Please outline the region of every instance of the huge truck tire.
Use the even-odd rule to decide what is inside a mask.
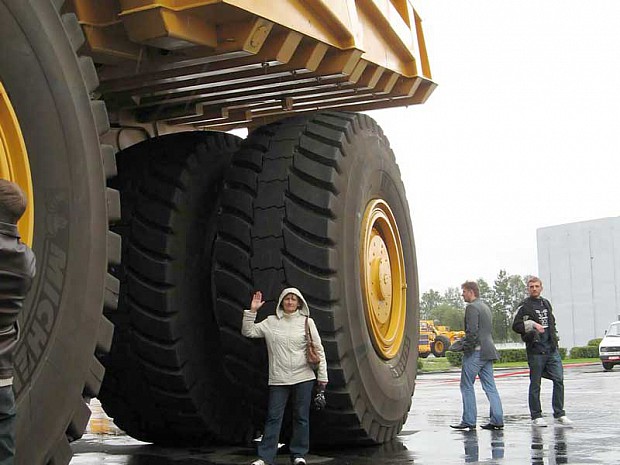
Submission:
[[[326,349],[329,377],[326,409],[313,417],[311,431],[314,444],[369,444],[389,441],[401,430],[411,404],[416,374],[416,346],[419,329],[417,275],[412,229],[403,184],[389,143],[376,123],[365,115],[331,112],[285,120],[257,129],[243,143],[228,172],[219,215],[213,274],[215,286],[216,310],[227,372],[238,384],[246,386],[255,406],[264,407],[267,396],[267,364],[263,341],[246,339],[240,333],[243,308],[248,308],[253,290],[261,290],[267,301],[257,316],[259,320],[274,312],[276,300],[283,287],[297,286],[307,299]],[[265,411],[256,410],[255,420],[260,427]]]
[[[178,445],[192,443],[248,443],[254,433],[247,415],[241,414],[248,407],[240,391],[229,384],[223,369],[218,330],[211,306],[210,274],[212,245],[215,235],[215,210],[224,172],[241,139],[229,134],[212,132],[188,132],[158,137],[133,146],[117,154],[118,175],[113,184],[121,191],[122,221],[114,228],[123,238],[122,264],[114,272],[121,283],[119,309],[108,316],[115,325],[114,341],[109,356],[105,358],[106,374],[99,398],[105,410],[119,427],[135,438],[160,444]]]
[[[450,346],[450,342],[449,338],[443,335],[437,335],[435,340],[431,347],[432,352],[435,357],[445,357],[446,352]]]
[[[116,281],[106,273],[108,265],[120,261],[120,241],[116,235],[108,231],[108,223],[117,219],[119,207],[117,192],[106,188],[105,179],[115,171],[112,148],[100,146],[99,136],[109,129],[104,103],[90,100],[90,94],[99,85],[92,60],[75,55],[84,39],[75,15],[60,15],[62,1],[34,0],[0,0],[0,83],[14,113],[16,124],[11,123],[10,111],[0,115],[1,133],[10,125],[20,130],[26,149],[21,156],[18,150],[6,149],[7,140],[3,139],[5,161],[28,166],[32,189],[29,200],[34,213],[32,242],[37,261],[37,274],[20,318],[21,340],[16,352],[14,388],[18,404],[17,427],[17,463],[21,465],[67,464],[72,456],[69,441],[81,436],[91,413],[85,401],[97,394],[103,375],[103,368],[94,355],[108,350],[112,335],[112,326],[102,315],[103,300],[112,309],[116,304]]]

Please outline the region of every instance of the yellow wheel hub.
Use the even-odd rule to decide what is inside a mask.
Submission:
[[[19,230],[23,241],[32,246],[34,224],[34,200],[32,182],[28,157],[25,144],[19,124],[9,98],[1,82],[0,83],[0,178],[9,180],[18,184],[28,197],[28,208],[19,223]]]
[[[384,200],[374,199],[366,206],[361,229],[361,272],[366,320],[375,351],[384,359],[390,359],[396,356],[403,342],[406,319],[406,277],[402,245],[394,216],[389,206]]]

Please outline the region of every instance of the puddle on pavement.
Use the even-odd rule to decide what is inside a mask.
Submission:
[[[617,420],[618,402],[617,391],[620,380],[620,370],[604,374],[599,368],[585,367],[565,371],[565,392],[567,411],[575,423],[574,428],[554,426],[550,411],[552,384],[543,384],[541,398],[544,402],[544,413],[549,426],[544,429],[531,427],[527,403],[527,393],[529,381],[526,377],[504,377],[498,381],[504,407],[506,428],[502,431],[487,431],[482,429],[469,433],[450,431],[449,424],[460,419],[461,400],[458,384],[432,383],[430,376],[417,386],[413,408],[398,439],[382,446],[350,448],[316,451],[307,456],[308,465],[441,465],[484,464],[507,465],[609,464],[618,463],[616,444],[620,435],[620,424]],[[75,455],[70,465],[249,465],[256,457],[254,448],[241,448],[167,449],[139,442],[125,436],[106,436],[88,435],[72,445]],[[489,409],[482,392],[477,392],[480,422]],[[288,455],[281,453],[276,465],[289,465]],[[605,428],[595,428],[591,425],[605,425]],[[432,380],[441,381],[440,376],[434,376]]]

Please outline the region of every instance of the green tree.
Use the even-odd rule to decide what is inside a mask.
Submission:
[[[526,296],[526,278],[519,275],[510,275],[504,270],[500,270],[497,277],[494,282],[490,303],[493,314],[493,336],[495,340],[502,341],[517,340],[518,336],[511,329],[512,321],[517,304]]]
[[[446,304],[458,309],[464,309],[465,306],[461,296],[461,291],[459,287],[449,287],[444,293],[442,299],[442,303]]]
[[[479,288],[480,294],[480,299],[484,301],[485,303],[490,304],[493,298],[493,291],[487,282],[483,278],[479,278],[476,282],[477,282]]]
[[[428,291],[423,293],[420,300],[420,315],[421,319],[431,319],[431,313],[433,309],[437,307],[443,303],[441,294],[437,291],[431,289]]]
[[[430,318],[427,318],[438,322],[442,325],[448,326],[453,330],[464,330],[464,310],[461,308],[457,308],[447,303],[443,303],[436,307],[431,311]]]

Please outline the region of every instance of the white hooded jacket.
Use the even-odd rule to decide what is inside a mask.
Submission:
[[[276,315],[271,315],[259,323],[255,323],[257,313],[248,310],[244,310],[241,332],[244,336],[252,338],[265,338],[268,351],[269,369],[269,385],[290,385],[315,379],[327,383],[327,367],[325,354],[318,331],[313,320],[309,316],[309,308],[301,292],[295,288],[286,288],[281,292],[276,308]],[[306,360],[306,347],[305,324],[307,316],[312,338],[320,358],[317,376]],[[297,295],[302,303],[301,308],[292,314],[286,314],[281,305],[283,298],[290,293]]]

